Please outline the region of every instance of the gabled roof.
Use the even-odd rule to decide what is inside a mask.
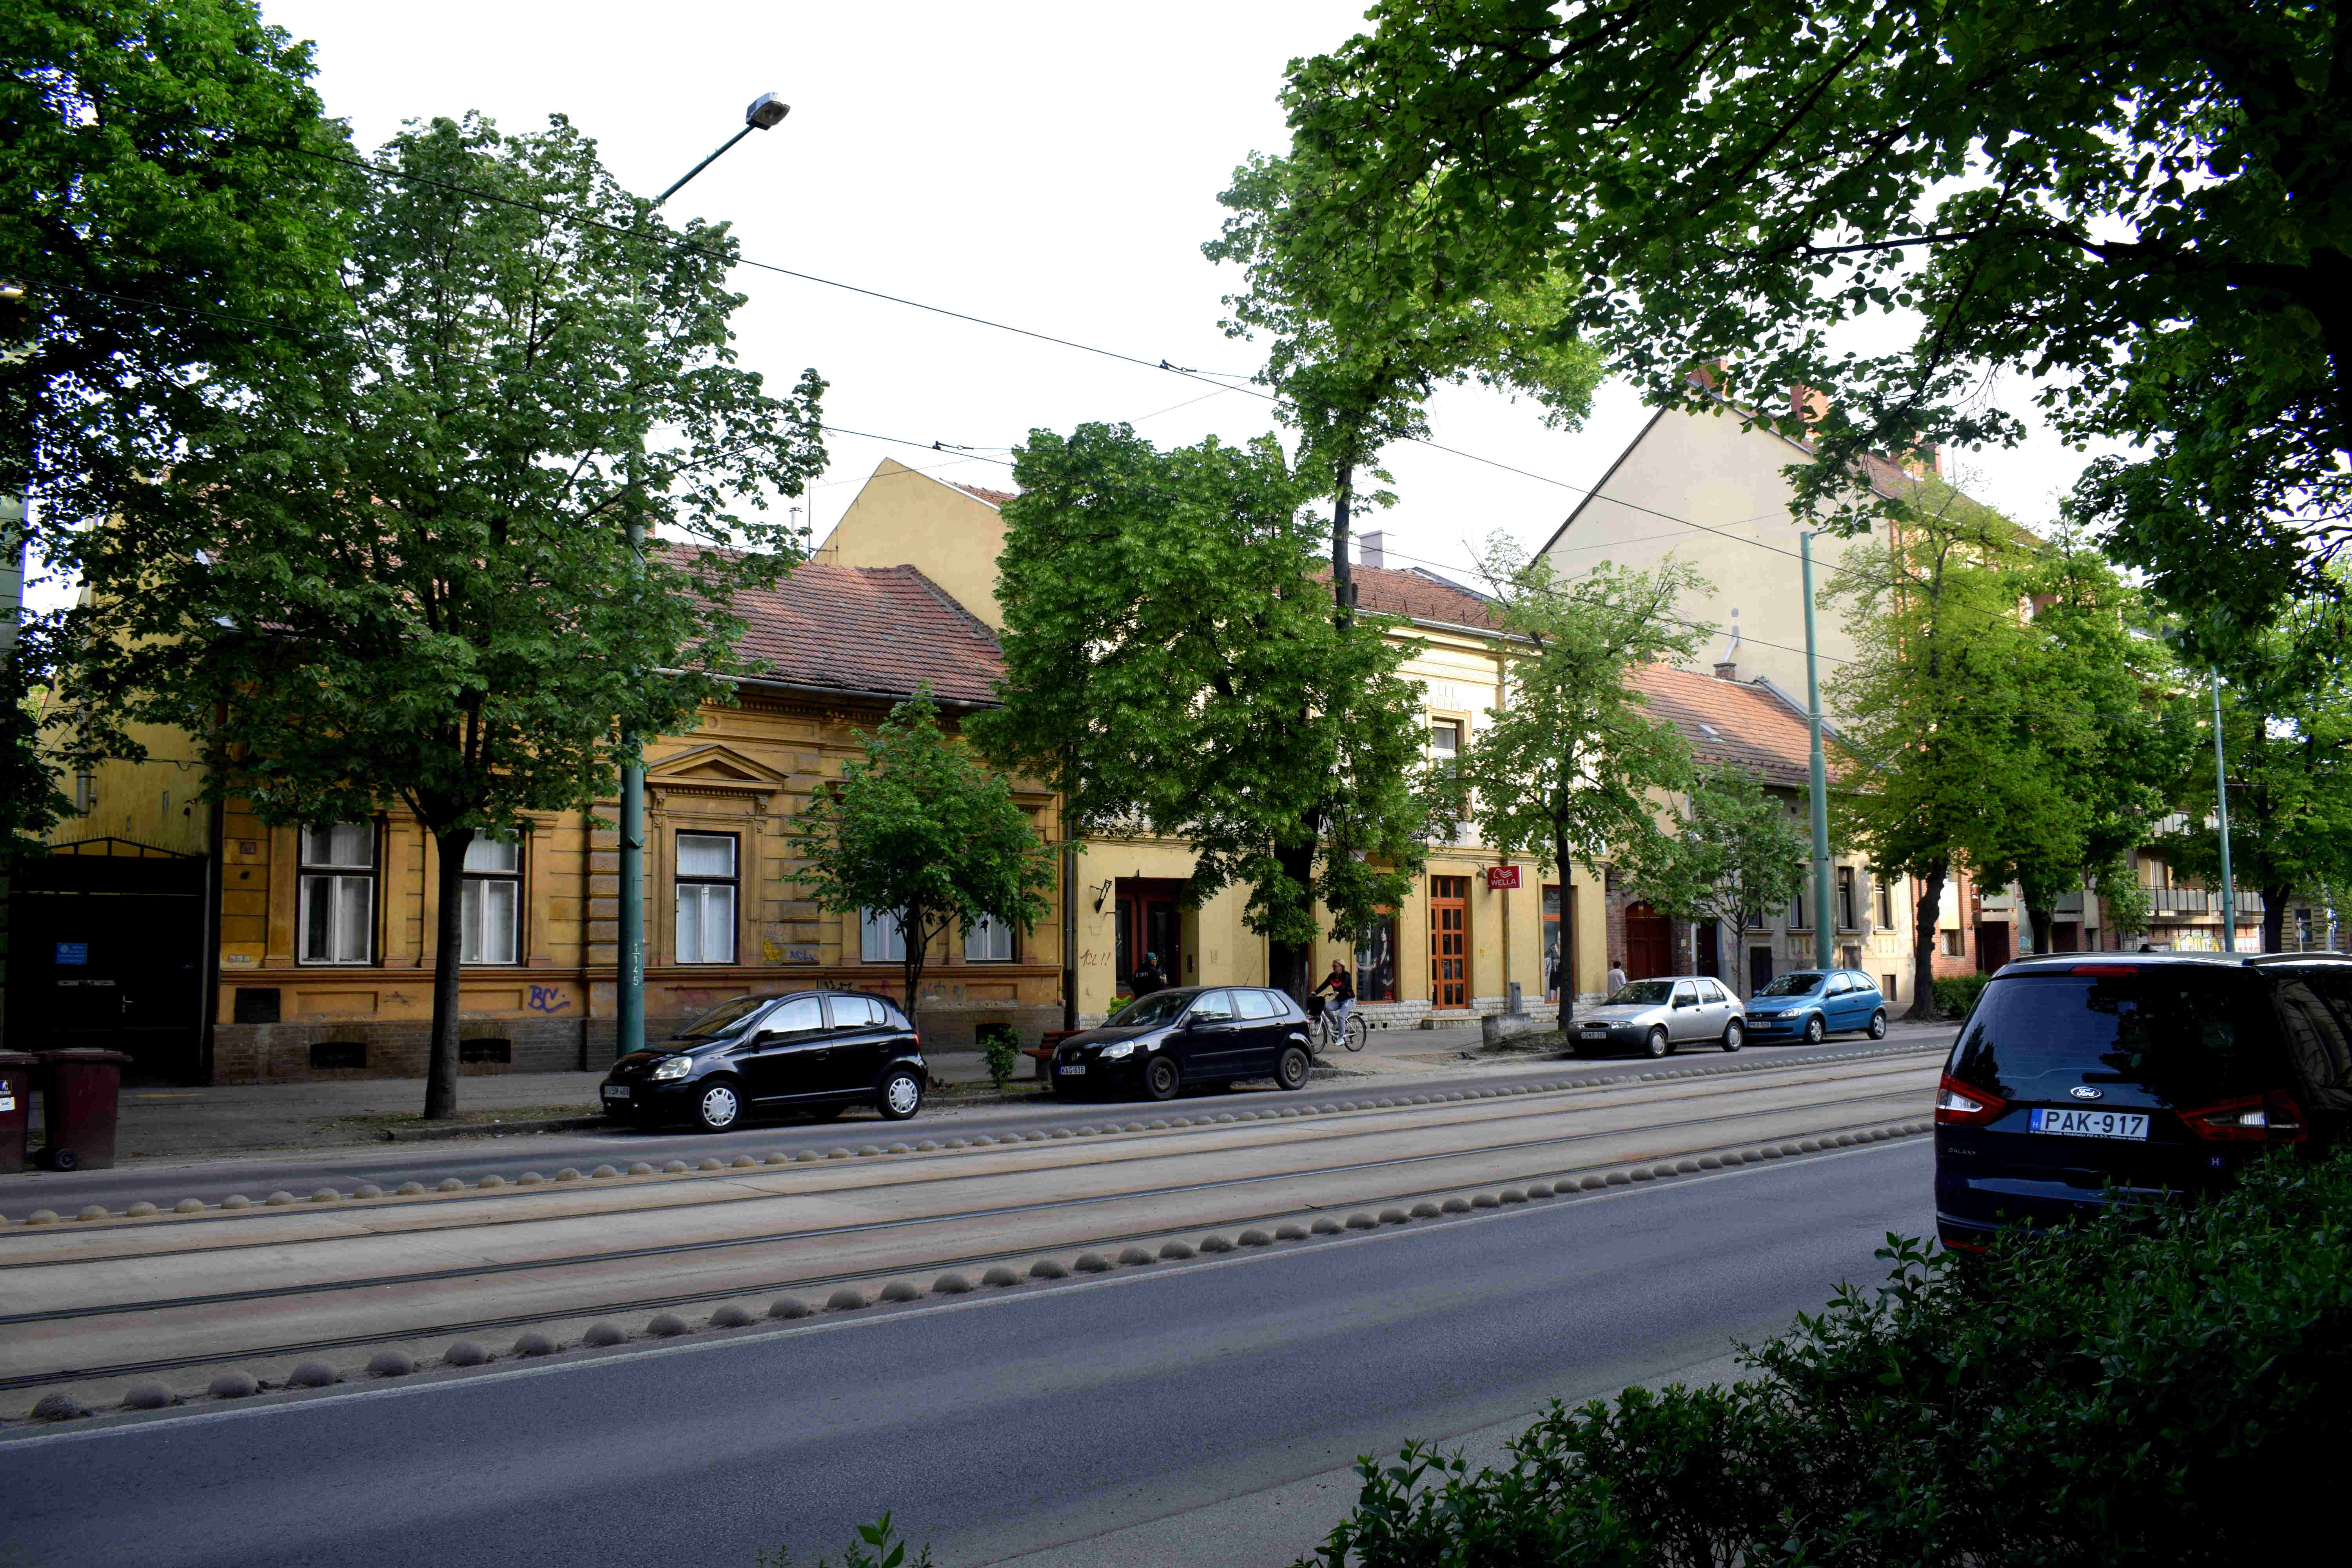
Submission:
[[[772,589],[746,589],[736,598],[735,610],[748,624],[739,652],[771,668],[759,678],[799,689],[897,699],[910,696],[923,683],[944,703],[992,703],[1003,668],[1000,647],[991,631],[913,566],[848,567],[803,562]]]
[[[1701,761],[1737,764],[1752,771],[1767,784],[1803,787],[1810,781],[1810,733],[1805,720],[1764,686],[1652,664],[1633,672],[1628,683],[1645,699],[1652,714],[1675,725]]]
[[[940,481],[980,500],[992,507],[1000,509],[1006,503],[1016,499],[1017,492],[999,490],[952,481]]]
[[[1503,630],[1494,600],[1431,573],[1358,564],[1350,568],[1360,609],[1484,631]],[[1327,565],[1316,572],[1317,580],[1328,582],[1330,569]]]

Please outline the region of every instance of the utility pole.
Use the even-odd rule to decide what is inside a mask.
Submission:
[[[1815,626],[1815,600],[1812,564],[1812,531],[1801,532],[1810,741],[1809,768],[1813,879],[1813,908],[1811,911],[1816,968],[1830,969],[1833,960],[1826,786]]]
[[[2210,669],[2213,703],[2213,740],[2216,769],[2217,811],[2222,906],[2222,951],[2235,952],[2236,901],[2231,860],[2231,832],[2227,798],[2226,767],[2220,679],[2217,668]]]
[[[644,736],[623,736],[625,758],[620,778],[617,937],[615,987],[616,1058],[642,1048],[645,1042],[645,775],[642,752]],[[744,127],[667,188],[647,207],[647,216],[754,129],[772,129],[791,110],[772,94],[762,94],[746,109]],[[625,512],[625,535],[640,574],[646,536],[642,494],[638,488],[638,451],[632,450],[628,463],[630,502]],[[633,312],[639,285],[632,268]]]

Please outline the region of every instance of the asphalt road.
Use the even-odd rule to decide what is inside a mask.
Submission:
[[[142,1200],[165,1207],[192,1195],[213,1205],[233,1193],[258,1201],[276,1189],[304,1196],[325,1185],[349,1191],[364,1182],[393,1189],[404,1181],[456,1178],[470,1184],[494,1172],[509,1179],[530,1168],[550,1174],[562,1166],[698,1159],[899,1141],[1037,1130],[1144,1114],[1180,1114],[1213,1100],[1219,1110],[1317,1100],[1430,1094],[1538,1079],[1630,1078],[1663,1066],[1723,1062],[1721,1052],[1680,1052],[1664,1064],[1618,1058],[1586,1061],[1551,1058],[1464,1065],[1462,1071],[1317,1079],[1297,1098],[1266,1086],[1207,1089],[1155,1110],[1140,1101],[1001,1104],[925,1111],[908,1123],[890,1123],[862,1108],[824,1125],[788,1116],[718,1135],[614,1128],[558,1134],[466,1137],[436,1142],[225,1159],[177,1161],[72,1173],[33,1172],[0,1176],[0,1212],[14,1221],[40,1207],[68,1216],[89,1204],[118,1211]],[[1750,1047],[1739,1061],[1790,1061],[1858,1050],[1948,1043],[1953,1030],[1941,1026],[1923,1031],[1899,1029],[1883,1043],[1840,1036],[1822,1046]]]
[[[654,1350],[575,1353],[527,1366],[14,1437],[0,1442],[0,1564],[90,1563],[590,1568],[604,1564],[749,1568],[757,1552],[786,1544],[805,1563],[887,1508],[948,1567],[1281,1563],[1311,1544],[1352,1500],[1345,1467],[1412,1436],[1463,1439],[1481,1454],[1553,1396],[1574,1400],[1684,1373],[1722,1376],[1732,1339],[1766,1336],[1824,1302],[1841,1279],[1874,1279],[1885,1232],[1924,1233],[1932,1221],[1929,1148],[1908,1141],[1212,1260],[693,1339]]]

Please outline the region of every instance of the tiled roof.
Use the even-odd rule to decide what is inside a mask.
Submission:
[[[1804,786],[1810,780],[1810,733],[1805,721],[1771,692],[1758,685],[1656,664],[1635,670],[1629,683],[1644,698],[1653,715],[1673,723],[1702,761],[1738,763],[1753,771],[1768,784]]]
[[[966,492],[993,507],[999,508],[1016,498],[1017,492],[1003,491],[952,481],[944,481],[951,487]]]
[[[990,630],[911,565],[860,568],[803,562],[773,588],[739,593],[734,609],[749,625],[739,647],[744,658],[769,666],[761,677],[800,688],[905,697],[925,681],[942,702],[991,703],[1003,669],[999,646]]]
[[[1429,574],[1360,564],[1351,568],[1360,609],[1487,630],[1501,630],[1494,602],[1470,590]],[[1327,565],[1317,572],[1317,580],[1328,581],[1329,570]]]

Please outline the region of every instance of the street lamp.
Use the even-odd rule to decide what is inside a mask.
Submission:
[[[625,761],[620,782],[617,944],[615,988],[616,1056],[625,1056],[644,1046],[645,903],[644,871],[645,824],[645,775],[641,752],[642,736],[624,736]],[[774,93],[763,93],[746,108],[743,128],[670,185],[648,205],[648,215],[751,132],[774,128],[791,110]],[[636,454],[628,462],[632,500],[625,516],[625,532],[634,559],[641,563],[646,540],[644,517],[637,492]],[[637,286],[632,270],[633,308]]]

